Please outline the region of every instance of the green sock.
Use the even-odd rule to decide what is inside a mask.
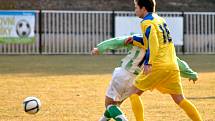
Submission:
[[[109,113],[111,118],[115,119],[117,121],[127,121],[126,117],[124,116],[122,112],[119,108],[120,107],[118,107],[115,105],[110,105],[110,107],[109,105],[107,109]]]
[[[107,111],[109,110],[105,110],[104,115],[107,119],[110,119],[111,117],[109,112]]]

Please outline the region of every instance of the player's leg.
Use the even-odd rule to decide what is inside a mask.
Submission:
[[[110,117],[116,120],[117,121],[128,121],[126,117],[121,110],[119,106],[121,103],[122,102],[117,101],[119,102],[112,100],[114,99],[107,97],[109,96],[106,96],[105,103],[106,109],[108,112]]]
[[[115,101],[111,98],[110,98],[107,96],[106,95],[105,101],[105,105],[106,109],[103,115],[100,119],[99,121],[108,121],[112,118],[116,120],[117,121],[127,121],[126,117],[125,116],[119,107],[121,103],[122,102]]]
[[[164,76],[163,81],[165,83],[161,83],[155,87],[159,90],[159,91],[163,93],[167,93],[171,95],[172,98],[175,102],[177,104],[182,108],[193,121],[202,121],[201,117],[198,111],[194,105],[183,96],[183,91],[179,71],[168,70],[168,72],[166,69],[166,72],[161,72],[156,74],[162,75]]]
[[[174,91],[170,92],[171,96],[175,102],[175,103],[179,105],[193,121],[202,121],[202,119],[198,111],[194,105],[188,100],[183,96],[183,91],[181,83],[180,74],[178,72],[172,71],[168,74],[172,75],[168,78],[171,80],[167,85],[164,86],[166,87],[169,89],[174,89],[172,90]],[[168,86],[169,86],[171,87],[168,88]]]
[[[133,84],[133,89],[131,89],[136,91],[132,92],[133,94],[137,94],[139,95],[143,93],[145,91],[151,89],[153,89],[153,85],[155,85],[158,81],[159,83],[159,79],[160,79],[158,75],[157,76],[157,72],[151,72],[153,73],[146,75],[142,73],[144,72],[141,72],[136,78]],[[132,102],[132,107],[133,105],[134,104],[135,108],[136,106],[138,111],[139,109],[139,112],[134,109],[133,110],[135,114],[136,120],[139,121],[143,121],[144,119],[144,108],[142,102],[141,103],[140,99],[136,99],[137,103],[133,103]],[[140,107],[138,107],[138,106],[139,103],[139,106],[142,106]]]
[[[171,94],[171,96],[175,102],[177,104],[183,109],[190,118],[194,121],[202,121],[202,119],[198,111],[195,106],[196,105],[193,105],[190,101],[185,98],[184,97],[182,94]]]
[[[127,121],[127,119],[119,107],[120,104],[122,100],[126,99],[129,96],[124,97],[123,94],[124,96],[125,91],[128,87],[127,82],[128,84],[128,80],[130,80],[129,74],[127,74],[128,72],[122,68],[115,68],[112,79],[106,93],[105,104],[106,110],[106,114],[105,112],[103,117],[104,117],[108,120],[110,118],[112,118],[116,120],[117,121]],[[108,117],[109,116],[111,117]]]
[[[108,121],[112,118],[111,117],[109,113],[108,110],[105,110],[104,114],[103,115],[99,120],[100,121]]]
[[[133,94],[129,97],[131,102],[132,108],[133,111],[136,119],[136,121],[144,121],[144,108],[143,103],[139,95],[137,94]]]

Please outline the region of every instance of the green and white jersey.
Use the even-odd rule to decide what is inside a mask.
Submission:
[[[110,39],[104,41],[98,44],[97,47],[99,49],[99,53],[101,54],[105,52],[107,50],[112,50],[122,48],[126,48],[129,50],[127,55],[121,60],[121,64],[120,66],[126,70],[134,74],[138,74],[139,73],[141,68],[143,67],[143,63],[145,54],[145,50],[138,47],[134,46],[130,44],[126,45],[124,43],[125,39],[128,39],[128,37],[133,37],[131,36],[120,36],[122,37],[117,37]],[[198,73],[192,70],[186,62],[177,58],[177,62],[179,67],[180,73],[182,77],[189,78],[195,80],[198,78]],[[134,35],[140,37],[143,35]],[[135,41],[134,39],[133,41]]]
[[[121,67],[132,73],[136,75],[140,73],[139,72],[142,70],[140,69],[143,65],[143,63],[145,52],[145,50],[135,46],[133,46],[126,56],[121,60]]]
[[[129,45],[131,44],[125,45],[124,43],[125,39],[126,39],[130,36],[121,36],[123,37],[118,37],[106,40],[97,45],[100,55],[101,54],[107,50],[112,50],[122,48],[127,48],[129,50],[127,55],[121,60],[121,62],[120,66],[126,70],[136,75],[141,71],[140,67],[141,68],[143,64],[144,54],[145,56],[145,50],[141,48],[135,46]]]

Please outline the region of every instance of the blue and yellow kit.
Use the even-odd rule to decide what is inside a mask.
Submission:
[[[146,48],[145,60],[144,64],[147,65],[152,65],[152,69],[151,73],[148,74],[140,73],[134,83],[135,86],[143,91],[156,89],[163,93],[176,94],[181,94],[183,93],[180,76],[179,69],[177,62],[177,59],[173,42],[167,25],[164,19],[161,17],[154,13],[148,13],[143,19],[141,23],[141,27],[143,35],[143,42],[139,41],[139,44],[137,41],[132,44],[139,47],[141,43],[144,43],[143,48]]]
[[[160,17],[156,14],[152,13],[148,13],[144,18],[141,23],[141,27],[143,34],[143,42],[139,41],[139,43],[137,42],[132,43],[136,46],[140,46],[140,44],[144,43],[144,48],[146,48],[145,66],[147,64],[151,64],[153,69],[164,69],[179,70],[178,67],[176,59],[176,57],[174,45],[171,38],[169,30],[166,23],[164,19]]]

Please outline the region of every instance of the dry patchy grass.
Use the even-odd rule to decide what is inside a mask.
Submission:
[[[75,58],[68,56],[26,56],[1,56],[0,75],[0,121],[97,121],[104,111],[104,97],[107,86],[111,77],[111,71],[118,61],[120,57],[116,56],[109,57],[95,58],[78,56],[81,62],[78,69],[74,64],[77,60],[77,55]],[[215,117],[215,72],[211,71],[207,72],[204,71],[199,73],[199,81],[195,84],[194,84],[186,79],[183,79],[184,92],[187,98],[196,105],[205,121],[214,121]],[[171,100],[170,96],[161,94],[156,91],[151,92],[147,92],[141,96],[144,102],[145,110],[145,117],[146,121],[191,121],[182,110]],[[36,96],[42,101],[42,109],[35,115],[26,114],[23,110],[22,103],[23,99],[28,96]],[[130,105],[129,99],[122,104],[122,108],[128,117],[130,121],[135,121]],[[85,64],[83,60],[87,59],[89,65]],[[86,70],[80,65],[84,65],[87,69]],[[101,60],[105,63],[100,63]],[[95,70],[97,65],[98,70]],[[102,70],[99,70],[100,65]]]

